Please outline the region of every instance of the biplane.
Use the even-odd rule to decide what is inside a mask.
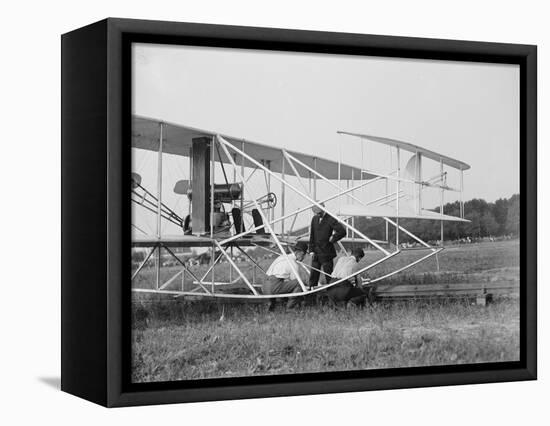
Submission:
[[[405,249],[400,242],[400,234],[406,234],[422,252],[414,261],[378,276],[369,276],[368,285],[372,285],[438,255],[443,249],[443,223],[450,221],[464,221],[463,173],[470,168],[468,164],[410,143],[371,135],[340,130],[335,133],[338,140],[338,158],[329,159],[275,147],[218,133],[140,116],[132,116],[132,148],[156,155],[156,182],[145,182],[138,170],[133,169],[131,179],[133,209],[141,209],[155,219],[155,232],[147,232],[133,222],[132,250],[142,250],[143,258],[133,269],[133,282],[153,260],[155,264],[149,288],[132,285],[133,291],[185,297],[256,299],[299,297],[322,291],[351,277],[333,280],[311,289],[289,261],[302,289],[299,293],[270,295],[262,294],[255,272],[263,269],[256,258],[250,254],[252,249],[288,258],[291,247],[299,241],[307,241],[313,205],[333,217],[347,229],[347,236],[338,243],[343,252],[351,245],[364,247],[379,253],[378,259],[361,266],[353,275],[363,274],[397,256]],[[176,208],[163,201],[166,189],[163,185],[163,160],[168,154],[186,166],[188,178],[175,181],[172,192],[187,202],[187,208]],[[375,144],[388,149],[395,159],[392,169],[384,173],[365,167],[363,163],[364,144]],[[404,226],[402,219],[419,219],[431,221],[441,226],[441,242],[429,244]],[[385,239],[373,239],[354,225],[356,217],[382,218],[385,229]],[[183,249],[196,249],[209,254],[208,268],[199,272],[177,253]],[[459,193],[460,215],[455,217],[443,212],[444,194],[449,191]],[[361,162],[346,163],[342,161],[342,146],[350,147],[350,140],[359,142],[361,149]],[[426,209],[424,199],[428,191],[437,193],[440,202],[439,211]],[[172,259],[171,275],[165,280],[163,272],[165,255]],[[429,178],[425,176],[425,162],[435,163],[436,173]],[[449,168],[458,174],[457,185],[451,186],[448,180]],[[235,251],[253,270],[236,262]],[[388,227],[395,229],[394,241],[389,241]],[[288,204],[291,194],[298,202],[297,206]],[[311,266],[305,261],[298,266],[311,270]],[[163,224],[168,224],[172,232],[166,233]]]

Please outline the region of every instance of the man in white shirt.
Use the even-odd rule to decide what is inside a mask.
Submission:
[[[307,280],[305,270],[297,263],[303,260],[307,250],[307,245],[299,242],[294,248],[294,253],[286,256],[281,255],[271,264],[266,273],[267,278],[262,287],[263,294],[282,294],[297,293],[301,291],[299,282],[295,275],[293,269],[299,274],[303,281]],[[297,297],[288,298],[287,308],[292,308],[296,305],[298,301]],[[270,299],[269,310],[273,310],[275,305],[275,299]]]
[[[336,304],[340,302],[349,303],[359,306],[364,306],[368,294],[362,289],[360,280],[358,275],[353,275],[357,265],[364,256],[363,249],[356,248],[351,251],[351,256],[344,256],[339,258],[333,271],[331,281],[337,281],[347,277],[347,279],[338,284],[327,289],[327,293],[330,299]]]

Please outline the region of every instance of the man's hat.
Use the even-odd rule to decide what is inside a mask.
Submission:
[[[293,248],[294,251],[302,251],[304,254],[308,252],[307,251],[308,245],[304,242],[298,242]]]
[[[363,258],[365,254],[364,253],[363,249],[359,248],[353,248],[351,252],[352,256],[359,257],[359,258]]]

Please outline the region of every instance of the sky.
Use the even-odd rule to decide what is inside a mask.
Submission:
[[[336,55],[144,44],[134,44],[133,49],[133,113],[193,127],[214,131],[274,146],[336,159],[337,144],[341,142],[343,162],[382,172],[395,168],[396,158],[387,147],[371,143],[362,148],[358,139],[336,135],[337,130],[362,133],[403,140],[460,160],[472,166],[464,175],[464,200],[481,197],[491,202],[519,192],[519,67],[514,65]],[[133,150],[134,168],[154,189],[156,157],[154,153]],[[165,185],[189,172],[181,159],[166,156],[165,167],[170,177]],[[439,204],[438,195],[425,197],[425,207],[432,208]],[[459,187],[459,174],[449,171],[449,185]],[[439,165],[426,163],[425,177],[436,173]],[[459,199],[456,193],[446,193],[445,202]],[[166,202],[186,203],[169,194]],[[408,157],[402,154],[402,168]]]

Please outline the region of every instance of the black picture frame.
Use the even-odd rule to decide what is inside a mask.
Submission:
[[[62,390],[108,407],[183,402],[311,394],[526,380],[536,380],[537,205],[537,46],[525,45],[273,29],[109,18],[62,35],[62,346]],[[391,369],[354,372],[320,373],[161,383],[132,384],[129,379],[130,357],[130,276],[129,225],[130,209],[128,177],[130,172],[130,45],[135,42],[225,47],[391,57],[519,64],[520,68],[520,188],[521,195],[520,314],[520,361],[516,362]]]

